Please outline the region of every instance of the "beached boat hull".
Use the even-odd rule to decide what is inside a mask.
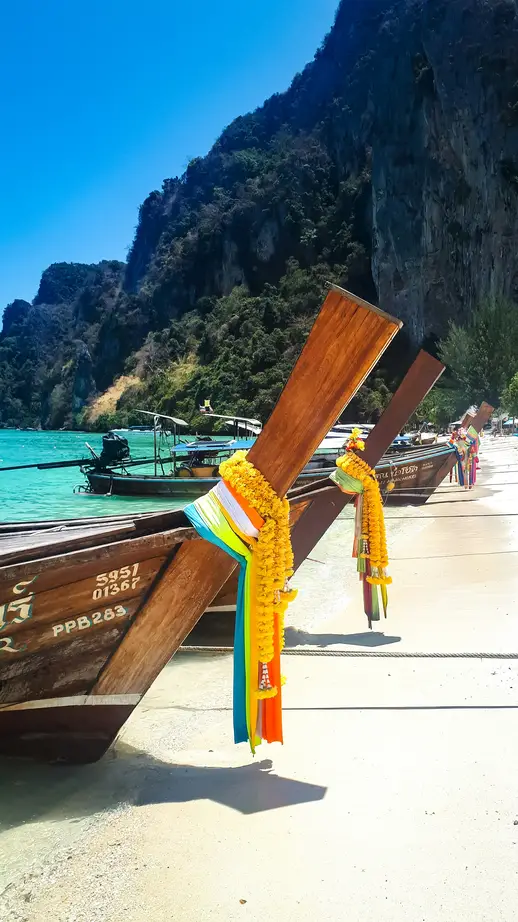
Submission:
[[[0,753],[86,763],[102,756],[129,715],[210,604],[232,576],[237,563],[218,548],[199,538],[180,511],[114,518],[105,523],[80,522],[72,526],[0,528]],[[248,455],[279,495],[286,494],[342,410],[356,392],[401,325],[394,319],[338,288],[330,292],[292,374],[266,426]],[[318,391],[314,388],[315,371],[327,359],[330,370]],[[303,515],[311,500],[297,498],[292,507],[292,521]]]
[[[385,500],[391,504],[397,504],[402,505],[423,503],[439,485],[444,476],[440,473],[445,461],[454,457],[453,449],[447,445],[441,445],[415,451],[410,451],[394,457],[386,457],[376,468],[380,488]]]
[[[113,724],[136,705],[135,697],[113,695],[89,701],[89,692],[100,670],[106,664],[179,544],[196,536],[181,512],[90,525],[87,521],[24,533],[19,530],[0,535],[0,753],[24,755],[31,753],[43,758],[87,761],[99,757]]]
[[[205,611],[228,611],[235,607],[237,578],[231,560],[199,538],[181,511],[45,523],[0,525],[0,753],[44,760],[83,763],[97,760],[103,755],[153,680]],[[329,481],[290,491],[290,516],[296,568],[351,498]],[[371,465],[391,441],[391,426],[397,433],[405,413],[409,415],[438,375],[431,358],[421,356],[414,365],[421,375],[410,372],[384,418],[369,437],[365,453]],[[448,456],[442,466],[452,463]]]

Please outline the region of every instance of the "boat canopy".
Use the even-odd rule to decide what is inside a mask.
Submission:
[[[207,412],[203,414],[206,417],[210,417],[227,421],[234,424],[238,428],[246,428],[254,434],[258,436],[262,428],[262,424],[259,420],[227,415],[217,414],[213,412]]]
[[[239,450],[249,450],[254,444],[256,439],[234,439],[230,441],[214,441],[187,443],[178,444],[170,449],[172,454],[197,453],[205,453],[209,452],[218,453],[225,451],[230,453]]]
[[[165,419],[171,421],[177,425],[187,427],[188,423],[183,420],[167,415],[145,410],[139,409],[135,411],[149,416],[151,416],[156,419]]]
[[[205,416],[217,418],[226,420],[232,422],[242,422],[251,424],[257,426],[263,426],[259,420],[226,415],[218,414],[212,412],[204,414]]]

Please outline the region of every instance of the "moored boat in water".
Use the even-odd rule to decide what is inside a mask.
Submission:
[[[193,464],[178,464],[175,475],[163,474],[144,475],[127,470],[87,470],[86,475],[92,492],[99,494],[109,494],[127,496],[170,496],[177,499],[188,499],[200,496],[209,491],[220,479],[218,471],[220,462],[234,450],[251,448],[253,443],[242,439],[222,448],[191,446],[180,447],[178,454],[193,459]],[[376,468],[380,486],[390,502],[423,501],[438,484],[437,475],[446,457],[454,455],[454,448],[449,444],[426,446],[416,446],[395,452],[387,452]],[[316,453],[297,478],[296,486],[303,486],[328,478],[334,470],[334,462],[343,449],[343,443],[340,448],[327,454]]]

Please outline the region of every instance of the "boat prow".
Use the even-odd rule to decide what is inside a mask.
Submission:
[[[99,759],[166,663],[234,572],[236,561],[196,535],[180,511],[121,519],[99,524],[7,531],[0,539],[0,753],[81,762]],[[249,458],[279,496],[285,494],[401,326],[399,322],[339,288],[330,291],[300,357],[272,415],[250,451]],[[315,372],[326,361],[329,368],[321,387],[314,388]]]

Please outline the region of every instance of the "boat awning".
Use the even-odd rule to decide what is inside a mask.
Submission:
[[[188,427],[188,423],[184,420],[163,414],[153,412],[140,409],[138,409],[134,412],[138,412],[155,418],[156,419],[165,419],[171,421],[177,425],[185,427]]]
[[[219,453],[223,451],[230,453],[239,450],[249,450],[253,445],[256,439],[237,439],[228,441],[215,441],[199,442],[184,444],[179,444],[171,448],[171,454],[200,453]]]

